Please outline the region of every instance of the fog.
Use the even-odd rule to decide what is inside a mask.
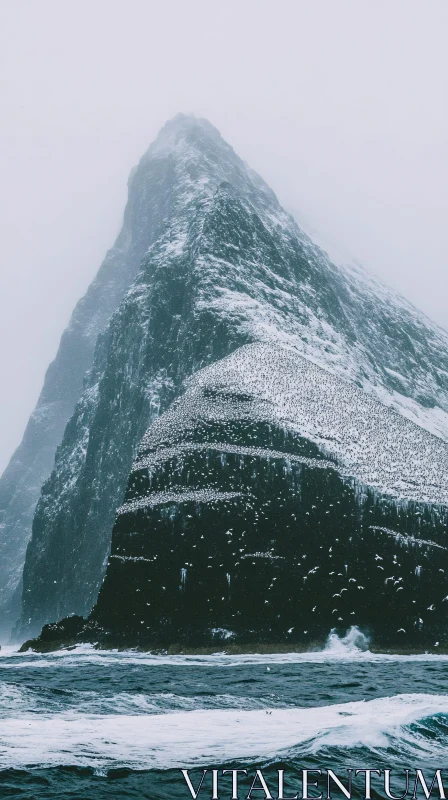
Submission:
[[[74,304],[87,287],[119,229],[125,202],[127,175],[167,119],[180,111],[206,116],[249,164],[263,175],[286,207],[399,291],[441,325],[448,328],[447,295],[448,128],[447,81],[448,5],[445,0],[273,0],[158,2],[148,0],[17,0],[0,6],[1,95],[0,322],[0,472],[17,445]]]

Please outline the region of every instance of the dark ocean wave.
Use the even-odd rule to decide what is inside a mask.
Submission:
[[[431,770],[443,768],[448,747],[448,664],[446,658],[422,655],[405,657],[375,656],[357,646],[349,637],[344,640],[330,639],[327,652],[268,656],[154,656],[136,653],[104,653],[86,650],[41,656],[3,652],[0,658],[0,799],[19,797],[25,800],[78,800],[190,798],[180,768],[190,768],[196,784],[203,769],[244,768],[250,775],[261,766],[276,798],[276,769],[284,769],[294,793],[300,791],[301,769],[332,769],[344,779],[347,768],[393,769],[399,795],[405,768]],[[223,780],[221,800],[231,797],[230,787]],[[362,786],[354,785],[353,798],[362,797]],[[210,786],[198,798],[210,798]],[[248,784],[244,784],[241,796],[247,796]]]

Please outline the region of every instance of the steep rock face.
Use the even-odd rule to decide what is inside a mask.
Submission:
[[[448,445],[359,390],[285,348],[255,344],[244,347],[193,377],[184,396],[150,427],[142,442],[130,476],[124,504],[118,509],[112,540],[112,550],[99,599],[81,636],[120,645],[167,646],[177,643],[191,646],[223,641],[247,644],[323,641],[330,629],[358,625],[382,645],[431,646],[448,643]]]
[[[163,223],[143,260],[141,270],[97,342],[92,368],[56,455],[54,470],[43,488],[37,508],[25,566],[22,614],[17,634],[34,633],[44,623],[71,613],[87,614],[94,603],[108,558],[115,509],[122,501],[133,457],[147,426],[182,392],[183,379],[250,342],[281,344],[324,366],[443,438],[448,435],[448,336],[404,301],[354,268],[337,266],[298,227],[282,209],[272,191],[238,157],[209,122],[181,116],[166,125],[142,161],[149,181],[142,190],[155,208],[161,202]]]
[[[41,489],[53,466],[56,448],[60,444],[65,427],[82,392],[85,373],[91,367],[96,341],[137,273],[142,257],[159,233],[173,206],[172,180],[168,168],[160,169],[160,163],[144,157],[129,179],[129,194],[122,229],[113,247],[107,254],[95,279],[84,296],[77,304],[67,328],[62,337],[56,357],[47,370],[42,391],[28,423],[22,440],[0,480],[0,621],[0,635],[5,635],[19,615],[23,568],[26,548],[31,535],[32,520]]]

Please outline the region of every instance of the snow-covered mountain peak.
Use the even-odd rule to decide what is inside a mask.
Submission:
[[[227,144],[216,127],[211,124],[207,119],[199,117],[193,114],[178,113],[175,117],[167,121],[161,129],[155,140],[150,146],[148,152],[152,155],[162,155],[168,152],[172,153],[179,148],[190,147],[194,147],[197,143],[202,149],[207,139],[209,143],[213,141],[223,147],[233,152],[232,148]]]
[[[235,152],[218,131],[208,120],[191,115],[179,114],[164,125],[156,139],[150,146],[134,173],[148,173],[148,169],[163,171],[162,184],[170,176],[173,201],[177,213],[189,202],[211,199],[221,184],[228,184],[251,204],[255,206],[268,225],[294,225],[292,217],[282,209],[274,193],[257,173],[252,170]],[[160,193],[160,185],[156,188]]]
[[[401,418],[377,413],[379,442],[385,430],[400,434],[403,415],[442,439],[448,440],[448,335],[400,298],[353,270],[344,269],[308,236],[281,207],[273,191],[244,163],[209,122],[181,114],[166,125],[132,174],[123,231],[112,254],[117,256],[113,275],[107,258],[95,294],[97,304],[110,294],[110,320],[99,336],[83,389],[58,447],[53,473],[43,487],[37,508],[25,568],[21,625],[27,629],[66,613],[86,613],[94,603],[109,548],[115,509],[121,504],[135,452],[147,427],[181,395],[184,379],[238,351],[252,355],[254,374],[267,363],[264,354],[284,354],[286,349],[303,368],[284,372],[305,391],[312,376],[316,388],[301,429],[315,448],[318,435],[311,426],[320,393],[334,385],[345,389],[337,392],[336,403],[345,398],[366,410],[365,441],[369,438],[369,419],[380,406],[371,397],[402,414]],[[327,438],[335,427],[347,443],[343,453],[337,453],[342,468],[362,482],[388,489],[390,495],[412,497],[412,471],[403,467],[398,443],[396,460],[408,485],[400,486],[393,470],[378,457],[377,477],[370,475],[366,444],[359,457],[344,419],[328,417],[326,409],[333,410],[331,397],[325,405],[321,428]],[[23,511],[15,507],[13,520],[22,542],[20,559],[10,546],[9,586],[16,585],[27,538],[22,532]],[[140,267],[139,275],[124,282],[128,289],[120,301],[112,290],[123,272],[126,276]],[[426,435],[429,459],[440,470],[439,444]],[[61,381],[71,371],[78,354],[75,348],[64,361]],[[440,498],[443,490],[424,487],[417,497]],[[418,432],[404,422],[409,452]],[[79,327],[81,336],[95,315],[91,314]],[[61,552],[67,565],[61,569]],[[51,399],[59,398],[56,386]],[[423,461],[422,470],[431,477]]]
[[[140,173],[145,192],[157,191],[160,206],[165,210],[159,232],[148,254],[149,263],[164,266],[164,259],[189,255],[191,269],[195,262],[203,278],[196,297],[197,311],[212,310],[222,321],[232,319],[249,339],[292,346],[305,357],[358,384],[369,393],[442,438],[448,438],[448,335],[400,296],[358,266],[332,256],[331,250],[317,242],[282,208],[276,196],[260,176],[247,166],[208,121],[189,115],[179,115],[166,124],[141,161]],[[153,279],[146,272],[143,282]]]

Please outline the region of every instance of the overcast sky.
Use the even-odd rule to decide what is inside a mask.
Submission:
[[[1,117],[0,300],[0,471],[17,445],[74,304],[87,287],[119,229],[126,196],[127,176],[166,119],[181,111],[208,117],[242,157],[270,183],[284,204],[398,290],[444,327],[448,327],[447,295],[448,127],[448,1],[442,0],[208,0],[0,0]]]

